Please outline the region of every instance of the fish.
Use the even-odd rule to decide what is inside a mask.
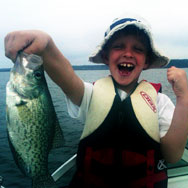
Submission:
[[[49,173],[48,166],[48,155],[51,149],[63,147],[65,141],[63,132],[59,124],[59,123],[48,87],[44,71],[42,58],[40,56],[33,54],[27,54],[23,52],[20,52],[10,72],[10,77],[6,87],[6,115],[7,129],[9,145],[15,161],[20,170],[27,176],[32,179],[32,188],[55,188],[57,187],[52,177]]]

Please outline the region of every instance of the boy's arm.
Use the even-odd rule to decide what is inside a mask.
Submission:
[[[166,161],[170,163],[174,163],[180,160],[184,151],[185,146],[187,142],[188,130],[188,85],[186,73],[184,70],[173,67],[171,67],[167,72],[167,76],[168,80],[171,84],[173,89],[176,96],[176,104],[170,128],[165,136],[161,138],[161,147],[163,155]]]
[[[32,30],[30,31],[16,31],[8,34],[5,38],[5,55],[9,58],[15,61],[17,55],[19,51],[23,50],[25,52],[29,54],[36,54],[42,56],[44,62],[44,66],[45,70],[51,78],[64,92],[72,101],[75,104],[79,106],[81,102],[84,92],[84,85],[82,81],[75,73],[71,65],[67,59],[63,55],[56,46],[51,37],[47,34],[41,31]]]
[[[44,67],[46,71],[54,82],[61,87],[61,88],[64,92],[70,99],[73,103],[79,106],[80,106],[82,98],[84,94],[84,84],[80,78],[76,75],[70,63],[57,48],[51,38],[50,41],[46,49],[42,54],[42,55],[44,62]]]

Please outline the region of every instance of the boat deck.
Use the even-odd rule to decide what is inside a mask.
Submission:
[[[172,165],[173,164],[169,164],[168,167],[168,178],[169,176],[168,184],[168,188],[188,188],[188,143],[185,149],[181,160],[177,163]]]

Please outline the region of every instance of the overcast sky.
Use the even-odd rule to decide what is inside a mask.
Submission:
[[[125,12],[131,12],[139,14],[147,20],[151,24],[155,45],[160,51],[171,58],[188,58],[188,5],[187,0],[117,0],[66,0],[0,0],[0,63],[0,68],[12,67],[12,64],[10,60],[4,57],[4,38],[6,34],[14,30],[37,29],[45,31],[51,35],[58,47],[71,62],[73,65],[84,64],[89,64],[88,57],[102,39],[105,31],[110,24],[112,20]]]

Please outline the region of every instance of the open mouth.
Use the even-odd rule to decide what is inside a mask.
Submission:
[[[134,70],[135,66],[133,64],[129,63],[122,63],[118,65],[118,68],[121,75],[128,75]]]

